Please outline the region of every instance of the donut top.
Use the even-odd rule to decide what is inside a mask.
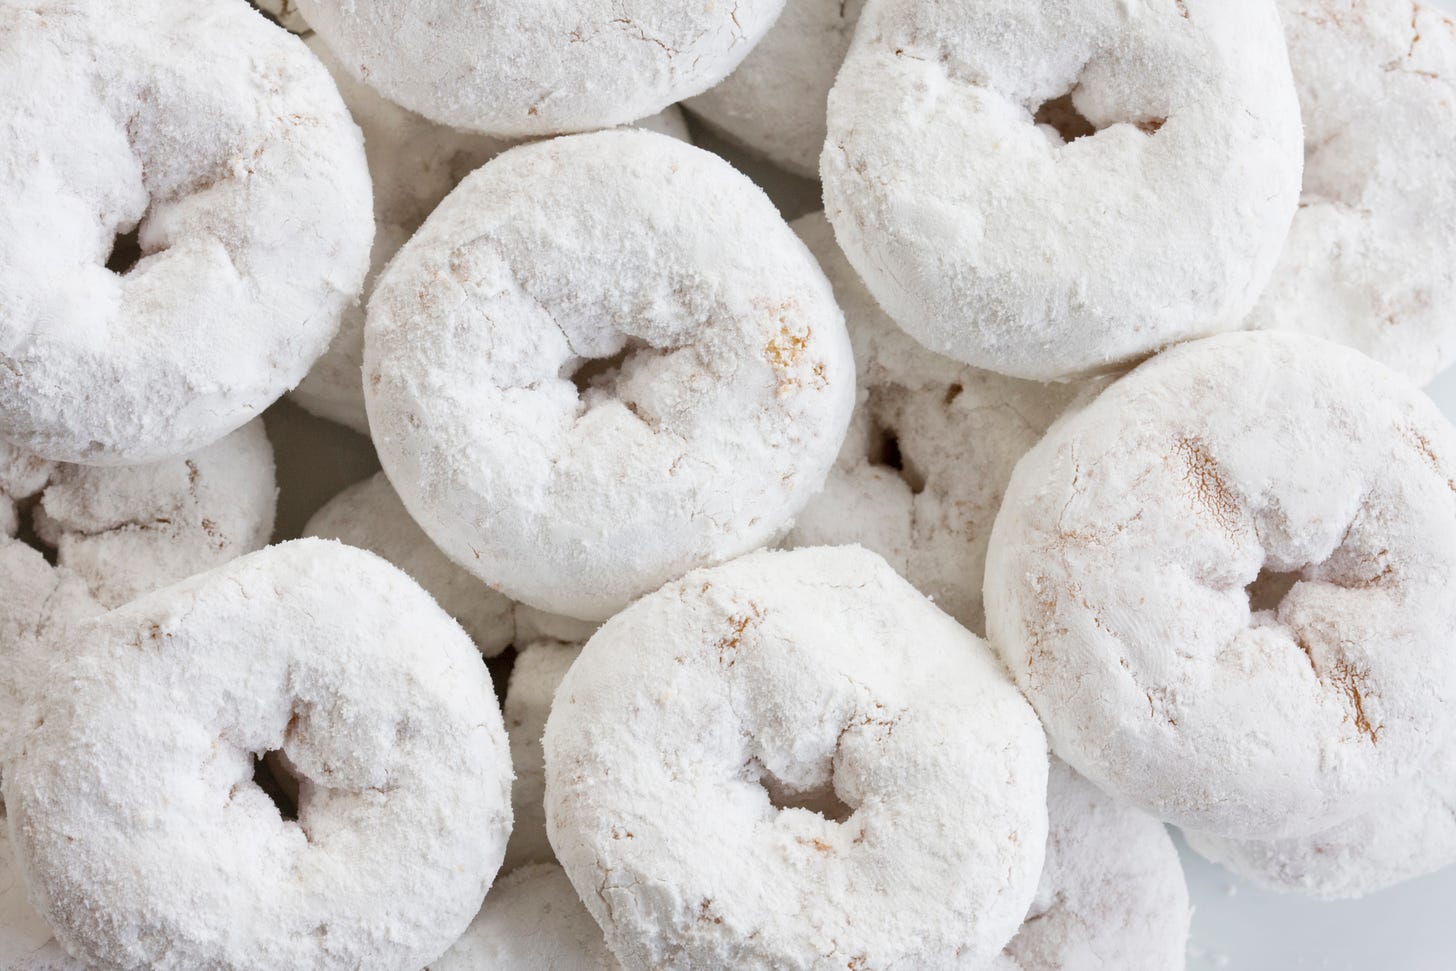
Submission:
[[[361,140],[326,72],[299,41],[240,3],[138,0],[118,19],[112,5],[91,0],[57,0],[41,9],[15,4],[0,5],[0,110],[9,157],[0,174],[0,437],[46,458],[93,464],[129,464],[158,460],[204,447],[250,419],[300,379],[327,344],[364,277],[372,231],[369,182]],[[141,258],[123,273],[107,267],[118,239],[135,230]]]

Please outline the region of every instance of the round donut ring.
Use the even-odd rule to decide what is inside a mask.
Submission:
[[[413,578],[467,631],[485,657],[499,656],[508,646],[525,644],[541,636],[584,641],[595,631],[595,624],[547,614],[517,603],[485,586],[478,578],[453,563],[435,546],[412,519],[382,472],[337,494],[308,521],[303,535],[337,540],[380,556]]]
[[[1163,824],[1103,793],[1057,758],[1051,758],[1048,785],[1049,831],[1046,860],[1035,901],[1020,931],[1003,952],[1017,971],[1167,971],[1184,967],[1191,916],[1188,892],[1179,856]]]
[[[853,405],[853,362],[843,319],[821,270],[761,191],[716,156],[653,133],[614,130],[512,148],[464,180],[392,261],[371,297],[365,348],[366,401],[379,458],[408,510],[447,555],[506,595],[544,610],[589,620],[607,618],[629,601],[696,567],[727,559],[772,541],[823,482],[841,444]]]
[[[812,179],[819,178],[819,162],[827,134],[825,120],[827,98],[849,46],[865,0],[790,0],[779,18],[733,73],[709,90],[686,101],[683,106],[725,137],[795,174]]]
[[[96,465],[150,462],[204,447],[251,419],[300,380],[326,346],[363,280],[372,233],[370,186],[361,140],[326,72],[300,42],[242,4],[142,0],[119,19],[110,5],[62,0],[41,10],[13,4],[0,7],[0,115],[9,163],[0,167],[0,437],[45,458]],[[113,272],[125,244],[113,242],[135,228],[141,259],[126,272]]]
[[[1279,0],[1305,127],[1306,161],[1301,205],[1274,276],[1249,321],[1254,328],[1299,330],[1352,346],[1423,384],[1456,359],[1456,184],[1448,172],[1456,145],[1456,23],[1443,11],[1402,0]]]
[[[1074,396],[1074,386],[1036,384],[976,369],[925,350],[884,314],[835,243],[832,230],[821,212],[792,223],[824,270],[846,318],[857,367],[858,398],[849,433],[822,492],[806,504],[782,544],[786,548],[859,543],[884,557],[904,578],[974,633],[984,631],[982,592],[986,544],[1015,462],[1031,448]]]
[[[1016,468],[993,531],[987,560],[985,599],[990,638],[1042,717],[1056,753],[1103,788],[1182,826],[1242,839],[1309,834],[1361,812],[1429,757],[1456,680],[1450,643],[1456,632],[1456,606],[1449,595],[1456,567],[1456,434],[1428,399],[1399,376],[1352,350],[1302,335],[1256,332],[1225,335],[1169,350],[1120,380],[1086,407],[1058,423]]]
[[[1382,796],[1373,809],[1311,836],[1269,841],[1240,841],[1189,831],[1184,834],[1189,845],[1202,856],[1225,867],[1257,885],[1280,892],[1305,894],[1324,899],[1358,898],[1435,871],[1456,862],[1456,746],[1448,739],[1419,771]]]
[[[630,967],[960,968],[981,966],[1010,940],[1032,900],[1046,840],[1045,741],[1030,709],[983,643],[934,607],[872,553],[849,547],[756,553],[669,584],[615,616],[593,637],[558,689],[544,736],[547,826],[553,848],[617,958]]]
[[[374,184],[375,237],[363,290],[366,301],[380,272],[441,201],[469,173],[510,146],[510,142],[439,125],[388,101],[351,75],[316,34],[306,41],[331,73],[350,112],[364,133],[369,168]],[[362,372],[366,305],[360,301],[345,309],[339,330],[329,347],[290,396],[311,414],[334,421],[367,435],[370,431],[364,402]],[[682,111],[675,106],[642,121],[636,125],[687,141],[691,140]]]
[[[464,5],[455,0],[421,0],[404,6],[388,0],[296,0],[308,22],[341,57],[353,73],[389,99],[439,123],[505,137],[530,137],[610,127],[638,120],[708,88],[728,75],[771,26],[785,0],[738,0],[734,4],[686,3],[681,0],[593,0],[589,2],[492,0]]]
[[[429,971],[482,971],[486,969],[550,969],[554,971],[620,971],[620,966],[606,946],[601,933],[560,867],[551,862],[522,867],[501,879],[491,889],[484,907],[464,935],[438,960],[431,964]]]
[[[1176,341],[1238,327],[1273,271],[1297,204],[1302,157],[1299,113],[1278,18],[1269,0],[991,0],[976,3],[876,0],[866,8],[828,103],[828,137],[822,162],[825,209],[852,264],[893,319],[929,348],[970,364],[1022,378],[1047,380],[1111,369]]]
[[[266,549],[88,621],[72,631],[81,651],[53,671],[44,708],[5,771],[4,796],[17,853],[37,908],[70,954],[95,965],[146,969],[421,968],[440,955],[469,925],[501,861],[510,824],[510,768],[501,718],[484,668],[465,634],[406,576],[373,555],[316,539]],[[253,758],[272,751],[298,781],[297,821],[286,821],[253,779]]]

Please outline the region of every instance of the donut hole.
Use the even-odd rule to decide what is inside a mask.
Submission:
[[[282,751],[269,751],[253,757],[253,781],[269,798],[277,809],[282,820],[286,822],[297,822],[299,814],[299,782],[297,776],[289,767]]]
[[[915,495],[921,494],[926,486],[925,475],[903,454],[898,434],[892,429],[885,426],[877,426],[872,437],[869,458],[870,464],[894,470]]]
[[[759,775],[759,783],[767,794],[770,804],[778,811],[797,809],[815,813],[830,822],[843,823],[853,815],[854,809],[840,799],[833,786],[832,779],[822,785],[805,789],[798,789],[780,780],[764,768]]]
[[[1034,122],[1037,126],[1048,126],[1057,132],[1065,145],[1080,139],[1092,136],[1111,125],[1099,126],[1086,117],[1074,104],[1074,90],[1044,102],[1032,113]],[[1139,130],[1149,135],[1157,133],[1166,122],[1166,118],[1142,118],[1116,122],[1131,124]]]
[[[123,275],[130,271],[144,256],[140,242],[140,224],[127,231],[116,235],[105,265],[106,269],[119,275]]]
[[[17,525],[16,538],[40,553],[50,565],[55,566],[58,562],[57,547],[45,541],[40,534],[36,520],[41,513],[41,497],[37,495],[16,503]]]
[[[1246,588],[1250,612],[1275,611],[1294,585],[1302,579],[1301,573],[1297,571],[1287,572],[1281,571],[1265,566]]]

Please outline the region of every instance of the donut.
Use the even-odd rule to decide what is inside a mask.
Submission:
[[[820,156],[826,140],[826,100],[846,53],[866,0],[789,0],[777,21],[731,75],[712,88],[684,102],[685,107],[715,131],[797,175],[818,179]]]
[[[1162,971],[1182,967],[1190,916],[1188,893],[1177,852],[1161,823],[1102,793],[1058,759],[1051,758],[1047,794],[1049,826],[1046,857],[1035,899],[1020,930],[1006,947],[1000,967],[1016,971],[1096,971],[1113,967],[1126,971]],[[556,874],[555,857],[546,837],[542,804],[543,758],[540,739],[557,688],[581,651],[580,645],[546,642],[528,646],[517,658],[503,708],[517,777],[512,796],[515,821],[503,868],[513,886],[534,885],[537,917],[516,916],[501,902],[526,896],[525,888],[497,896],[505,882],[493,889],[481,916],[451,953],[472,954],[478,963],[459,967],[523,967],[578,966],[563,959],[559,965],[483,961],[486,946],[505,948],[528,929],[534,942],[569,937],[574,955],[592,953],[580,934],[568,929],[567,913],[587,914],[562,875],[559,890],[548,893],[546,873]],[[430,971],[446,971],[449,963],[434,965]]]
[[[485,657],[496,657],[512,644],[526,644],[544,629],[584,641],[596,626],[569,618],[555,618],[528,609],[482,584],[474,575],[455,565],[430,541],[411,518],[384,474],[379,473],[343,491],[319,509],[303,528],[306,536],[337,540],[378,555],[403,571],[425,589],[465,630]],[[524,639],[518,634],[518,627],[528,635]]]
[[[442,199],[469,173],[511,145],[506,141],[437,124],[386,100],[351,75],[316,34],[306,42],[330,71],[350,112],[364,133],[369,169],[373,180],[376,230],[364,292],[366,301],[381,270]],[[362,379],[365,309],[363,302],[346,307],[339,330],[329,347],[290,396],[311,413],[368,434]],[[637,125],[689,141],[688,131],[681,110],[673,106]]]
[[[1456,434],[1428,399],[1396,374],[1354,351],[1305,335],[1242,331],[1164,351],[1059,423],[1016,466],[989,542],[984,588],[989,638],[1042,718],[1055,752],[1095,783],[1166,821],[1228,837],[1269,839],[1313,833],[1369,808],[1430,755],[1452,696],[1456,606],[1448,594],[1456,568]]]
[[[716,156],[655,133],[612,130],[523,146],[502,154],[463,181],[392,260],[370,297],[365,346],[366,402],[379,459],[412,516],[449,557],[510,597],[542,610],[587,620],[605,619],[631,600],[694,568],[730,558],[771,542],[823,482],[841,444],[853,405],[853,361],[841,314],[823,273],[762,192]]]
[[[484,907],[463,936],[440,959],[432,963],[427,971],[481,971],[485,969],[550,969],[554,971],[620,971],[620,966],[605,945],[601,932],[581,902],[563,870],[555,864],[543,863],[522,867],[501,878],[491,889]]]
[[[501,861],[510,824],[510,769],[503,726],[486,671],[465,633],[406,576],[373,555],[321,540],[301,540],[254,553],[73,627],[74,656],[51,671],[44,705],[4,773],[4,798],[17,857],[35,906],[67,951],[84,963],[131,969],[421,968],[444,952],[472,920]],[[297,784],[296,819],[287,820],[253,780],[254,761],[263,755]]]
[[[1015,971],[1170,971],[1184,967],[1191,916],[1187,886],[1177,851],[1165,828],[1154,819],[1106,795],[1053,756],[1048,779],[1049,830],[1046,857],[1036,898],[1020,930],[1003,952]]]
[[[555,862],[555,855],[548,838],[544,803],[545,769],[542,738],[556,690],[581,652],[583,643],[543,640],[525,646],[517,655],[511,671],[503,706],[503,712],[515,775],[512,791],[513,826],[501,872],[509,873],[528,864]]]
[[[1298,893],[1329,900],[1357,898],[1385,889],[1456,863],[1456,748],[1448,738],[1418,772],[1396,784],[1372,809],[1310,836],[1263,841],[1237,840],[1185,830],[1186,842],[1201,856],[1230,870],[1258,886],[1283,893]]]
[[[604,128],[635,121],[706,89],[728,75],[772,24],[784,0],[739,0],[731,5],[623,0],[523,5],[517,0],[500,0],[464,5],[452,0],[424,0],[405,6],[383,0],[296,0],[306,20],[340,56],[351,72],[386,98],[439,123],[498,136],[520,138]]]
[[[300,380],[327,345],[363,280],[372,232],[369,179],[360,137],[326,72],[298,41],[240,3],[140,0],[118,18],[110,4],[62,0],[43,9],[11,4],[0,10],[0,123],[8,134],[0,177],[0,432],[0,438],[34,455],[94,465],[139,464],[203,448],[248,421]],[[130,232],[141,258],[125,269]]]
[[[617,614],[594,635],[557,690],[544,735],[547,827],[556,854],[617,958],[627,967],[978,968],[1010,941],[1033,897],[1046,839],[1046,744],[1031,710],[983,643],[933,606],[875,555],[855,546],[755,553],[670,583]]]
[[[791,224],[824,269],[844,312],[857,366],[858,396],[849,433],[822,492],[808,501],[783,543],[786,548],[859,543],[884,557],[903,577],[974,633],[985,630],[981,594],[986,546],[1002,494],[1016,461],[1031,448],[1072,398],[1074,386],[1036,384],[969,367],[924,349],[884,314],[834,242],[833,231],[821,212]]]
[[[1449,310],[1456,301],[1456,189],[1447,173],[1456,148],[1456,23],[1443,11],[1402,0],[1278,0],[1305,126],[1305,174],[1300,206],[1273,277],[1249,320],[1254,328],[1302,331],[1352,346],[1423,384],[1456,359],[1456,320]]]
[[[37,498],[32,514],[36,536],[56,553],[57,561],[83,578],[96,599],[109,608],[267,545],[273,529],[277,495],[273,452],[261,419],[256,419],[217,442],[181,458],[121,468],[55,464],[44,486],[30,494]],[[0,455],[13,448],[0,443]]]
[[[890,317],[927,348],[973,365],[1026,379],[1049,380],[1114,369],[1173,342],[1236,328],[1250,311],[1274,268],[1298,202],[1302,154],[1298,106],[1275,6],[1267,0],[1062,0],[1030,5],[1012,0],[942,5],[919,0],[875,0],[867,6],[829,99],[822,169],[826,213],[847,256]]]

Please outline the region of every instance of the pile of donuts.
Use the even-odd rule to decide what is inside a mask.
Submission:
[[[1420,389],[1456,356],[1456,24],[1411,0],[540,0],[257,0],[0,0],[0,971],[484,971],[488,969],[1164,970],[1184,967],[1191,910],[1171,823],[1195,851],[1260,886],[1327,898],[1362,896],[1456,861],[1456,433]],[[274,529],[283,477],[262,416],[298,407],[371,444],[383,469],[319,507],[299,537]],[[759,185],[697,139],[757,171],[812,178],[816,210],[789,220]]]

